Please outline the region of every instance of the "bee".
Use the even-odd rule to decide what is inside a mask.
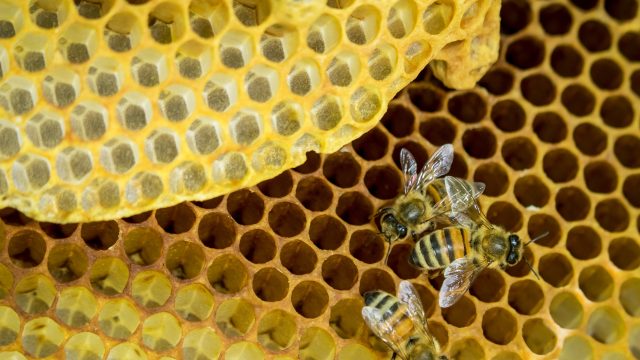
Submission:
[[[412,284],[407,281],[402,281],[399,287],[398,298],[381,290],[364,293],[365,305],[362,310],[362,315],[370,330],[394,352],[392,360],[398,356],[404,360],[446,360],[446,356],[440,356],[440,347],[438,342],[429,331],[425,314],[418,295]]]
[[[449,172],[453,158],[453,147],[450,143],[439,148],[426,163],[418,174],[417,169],[417,164],[412,154],[404,147],[400,152],[400,160],[404,181],[404,193],[397,197],[391,206],[382,208],[376,214],[379,218],[381,233],[389,244],[387,258],[393,242],[403,239],[409,234],[413,235],[432,227],[435,219],[446,214],[450,211],[450,204],[446,190],[448,182],[452,181],[453,177],[439,178]],[[485,186],[481,183],[467,184],[473,189],[475,197],[479,196],[484,190]]]
[[[409,263],[416,267],[426,270],[444,269],[444,281],[441,287],[439,297],[439,304],[441,308],[449,307],[456,303],[466,292],[480,272],[492,264],[497,264],[502,269],[515,265],[523,259],[524,247],[548,234],[542,234],[524,245],[517,234],[510,233],[498,226],[492,225],[479,208],[475,200],[474,191],[466,182],[455,179],[448,184],[447,192],[451,203],[451,217],[457,225],[443,228],[432,232],[426,231],[419,235],[419,239],[412,250],[409,259]],[[529,262],[525,261],[533,273],[539,277]]]

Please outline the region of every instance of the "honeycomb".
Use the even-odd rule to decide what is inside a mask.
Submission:
[[[640,17],[637,0],[596,0],[544,1],[504,0],[501,10],[501,51],[499,60],[472,90],[448,91],[429,68],[393,99],[380,123],[340,151],[324,156],[309,151],[305,163],[252,187],[207,200],[189,202],[116,220],[63,225],[35,221],[12,208],[0,211],[0,358],[139,359],[381,359],[391,354],[367,329],[360,315],[363,292],[378,288],[394,294],[401,279],[409,279],[419,291],[431,329],[450,358],[501,360],[536,359],[640,359],[640,136]],[[393,245],[388,264],[382,263],[387,247],[369,218],[377,208],[391,201],[402,190],[398,158],[400,148],[409,148],[421,165],[439,145],[453,143],[457,153],[450,174],[487,183],[480,203],[490,220],[525,238],[550,233],[526,249],[525,256],[541,276],[538,281],[523,262],[505,271],[486,269],[459,303],[443,311],[435,305],[442,278],[427,279],[405,261],[412,245],[410,239]]]
[[[0,0],[0,105],[8,114],[0,116],[0,207],[13,207],[36,220],[63,223],[111,220],[196,199],[201,201],[255,184],[303,163],[306,151],[333,152],[374,127],[385,112],[388,102],[430,62],[439,78],[455,88],[471,88],[498,57],[500,0],[446,1],[385,0],[372,3],[364,0]]]

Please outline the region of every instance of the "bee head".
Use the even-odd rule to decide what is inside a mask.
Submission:
[[[507,263],[511,266],[515,265],[520,259],[520,255],[522,251],[522,246],[520,238],[516,234],[512,234],[508,236],[509,247],[509,251],[507,257]]]
[[[380,211],[381,214],[380,219],[380,229],[383,234],[389,242],[395,241],[396,239],[403,238],[407,235],[407,228],[403,224],[399,222],[394,213],[392,208],[385,208]]]

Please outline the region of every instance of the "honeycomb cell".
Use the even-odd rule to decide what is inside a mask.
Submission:
[[[105,221],[101,222],[94,222],[81,224],[81,237],[84,241],[86,245],[95,250],[108,250],[115,244],[118,239],[120,230],[116,221]]]
[[[488,70],[486,74],[479,80],[478,84],[484,88],[490,93],[494,95],[505,95],[512,89],[514,81],[514,76],[511,71],[506,69],[494,66]],[[502,7],[509,6],[505,2]],[[503,19],[503,25],[507,20],[508,19]]]
[[[105,143],[100,150],[100,162],[110,173],[121,174],[125,173],[134,167],[139,160],[138,147],[133,141],[124,137],[115,137]]]
[[[595,85],[604,90],[614,90],[620,87],[623,81],[624,77],[622,70],[618,64],[613,60],[604,58],[596,61],[591,65],[590,72],[591,79]]]
[[[543,158],[543,170],[549,179],[556,183],[563,183],[574,179],[577,174],[579,166],[578,165],[578,160],[576,156],[568,150],[562,148],[558,148],[550,151],[545,154]]]
[[[563,35],[569,32],[572,25],[573,19],[569,10],[564,5],[558,4],[551,4],[540,9],[539,16],[539,20],[540,24],[547,34],[552,35]]]
[[[14,296],[17,306],[24,312],[28,314],[36,314],[46,312],[52,305],[57,293],[53,282],[48,278],[40,274],[34,274],[22,278],[16,285],[14,291]]]
[[[60,292],[56,306],[55,316],[63,323],[68,326],[78,328],[83,326],[92,321],[98,310],[98,301],[90,290],[83,286],[75,286],[66,288]]]
[[[231,246],[235,240],[236,236],[236,228],[233,219],[229,216],[225,214],[215,213],[209,213],[201,218],[198,228],[198,236],[201,242],[208,248],[222,249]]]
[[[256,193],[245,189],[230,193],[227,199],[227,210],[237,224],[244,225],[252,225],[258,223],[264,215],[264,202],[260,196]]]
[[[362,299],[354,299],[346,298],[340,300],[333,306],[331,308],[329,324],[334,331],[343,339],[348,339],[356,337],[358,333],[363,331],[365,324],[360,314],[363,304]]]
[[[501,227],[510,232],[517,232],[523,226],[523,220],[521,212],[513,205],[511,203],[502,201],[495,201],[489,208],[486,215],[490,222]]]
[[[80,77],[74,71],[64,68],[56,68],[43,78],[42,87],[43,98],[52,105],[61,108],[63,108],[73,103],[77,98],[80,92]],[[43,110],[39,113],[50,113],[47,110]]]
[[[19,33],[22,28],[24,19],[20,7],[15,4],[3,3],[0,7],[0,38],[6,39],[11,38],[15,36]]]
[[[514,283],[510,286],[508,296],[508,302],[510,306],[520,314],[525,315],[533,315],[539,312],[542,308],[544,304],[544,295],[543,291],[538,283],[532,280],[526,279]]]
[[[519,203],[525,207],[533,206],[539,208],[544,207],[548,202],[550,198],[550,191],[544,183],[535,175],[527,175],[516,180],[514,187],[514,193]]]
[[[256,102],[263,103],[271,99],[276,93],[279,86],[279,77],[277,72],[271,68],[263,65],[257,65],[248,72],[244,80],[245,82],[245,89],[250,98]]]
[[[319,327],[315,327],[310,327],[305,330],[300,339],[298,353],[300,358],[310,358],[322,360],[327,360],[335,358],[336,345],[332,336],[325,330]]]
[[[631,238],[625,237],[620,237],[611,241],[608,247],[609,259],[616,267],[622,270],[633,270],[639,266],[640,266],[640,246],[636,241]]]
[[[183,37],[186,29],[185,17],[180,6],[167,2],[156,5],[150,12],[147,18],[147,24],[151,37],[160,44],[170,44],[179,40]]]
[[[281,24],[274,24],[266,29],[264,33],[261,35],[260,44],[261,51],[264,57],[273,62],[281,62],[287,59],[295,52],[297,47],[298,37],[295,29]]]
[[[103,136],[107,130],[108,126],[108,112],[103,106],[96,102],[92,101],[84,101],[74,107],[71,114],[71,128],[74,134],[80,139],[86,141],[96,140]]]
[[[566,246],[572,256],[580,260],[586,260],[594,258],[600,254],[602,246],[600,236],[594,230],[587,226],[578,225],[580,226],[573,227],[567,234]]]
[[[636,295],[640,289],[640,279],[636,278],[630,278],[622,283],[620,287],[619,301],[626,312],[630,315],[637,318],[640,314],[640,303]]]
[[[352,256],[361,261],[368,264],[375,263],[383,259],[385,248],[384,241],[378,234],[366,229],[358,230],[352,233],[349,244],[349,250]]]
[[[226,300],[217,308],[215,318],[215,323],[225,336],[232,338],[243,336],[252,328],[255,323],[255,312],[253,306],[247,301],[241,298],[232,298]]]
[[[490,303],[499,301],[504,295],[506,291],[505,286],[505,282],[500,271],[492,269],[485,269],[478,275],[469,290],[470,294],[474,296],[481,301],[485,303]]]
[[[534,318],[526,321],[522,328],[522,336],[528,348],[536,354],[543,355],[552,351],[557,346],[557,337],[555,334],[543,320],[539,318]]]
[[[396,67],[398,59],[396,49],[390,45],[383,43],[373,51],[368,60],[367,66],[368,66],[369,74],[374,80],[382,81],[392,74]]]
[[[291,136],[299,130],[304,119],[304,113],[302,107],[297,103],[285,100],[285,101],[279,103],[272,109],[272,125],[274,130],[279,134],[285,136]]]
[[[220,1],[191,1],[189,5],[189,20],[192,31],[202,38],[209,39],[221,33],[229,20],[228,10],[226,4]]]
[[[262,127],[262,121],[260,115],[256,112],[252,110],[242,110],[234,115],[229,125],[231,135],[237,144],[247,146],[251,144],[260,137],[263,130]]]
[[[124,342],[112,347],[108,354],[107,360],[129,359],[134,360],[147,360],[147,356],[145,353],[137,344],[129,342]]]
[[[306,177],[299,182],[296,189],[296,197],[305,208],[314,211],[324,211],[331,205],[333,196],[330,186],[323,179],[315,177]]]
[[[321,130],[330,130],[336,127],[342,119],[343,115],[342,103],[340,98],[330,95],[324,95],[314,102],[311,109],[311,118],[314,125]]]
[[[38,101],[37,88],[31,81],[26,78],[17,76],[11,76],[3,82],[0,88],[0,106],[14,115],[22,115],[32,110]]]
[[[419,127],[419,131],[422,136],[433,145],[440,146],[453,142],[456,136],[456,129],[452,122],[447,117],[433,117],[421,123]]]
[[[640,149],[640,137],[632,135],[621,135],[616,141],[614,145],[614,153],[619,162],[624,166],[628,168],[636,168],[640,167],[640,159],[632,154],[637,154]]]
[[[573,134],[574,141],[576,146],[582,153],[591,156],[599,155],[607,146],[607,134],[597,126],[589,123],[582,123],[575,127]]]
[[[198,276],[204,267],[205,259],[205,255],[202,247],[193,242],[187,241],[177,241],[172,243],[167,250],[165,265],[167,269],[175,278],[182,280],[192,279]]]
[[[332,59],[326,71],[330,82],[335,86],[342,87],[346,87],[352,84],[358,77],[361,65],[359,58],[356,53],[348,52],[341,52]]]
[[[341,255],[331,255],[322,263],[322,276],[324,281],[333,288],[337,290],[349,290],[355,285],[358,275],[358,271],[352,260],[345,256]]]
[[[139,19],[134,14],[127,12],[120,12],[115,14],[109,19],[104,27],[103,34],[108,47],[113,51],[118,52],[126,52],[137,47],[142,36],[142,26],[139,22]]]
[[[637,45],[640,40],[640,33],[630,31],[625,33],[619,38],[618,43],[618,47],[619,51],[627,60],[632,61],[640,61],[640,49]]]
[[[32,230],[22,230],[13,235],[9,240],[7,252],[13,264],[21,268],[30,268],[38,266],[44,259],[47,247],[44,238],[38,233]]]
[[[78,183],[83,181],[91,172],[93,168],[93,160],[90,152],[82,148],[76,147],[68,147],[59,152],[56,161],[56,168],[58,176],[63,180],[70,183]]]
[[[426,86],[423,84],[412,84],[407,89],[410,101],[420,110],[424,112],[436,112],[442,109],[443,103],[444,93],[440,90],[431,86]],[[402,109],[405,114],[411,117],[411,128],[413,128],[413,119],[415,116],[405,107],[401,104],[396,104],[392,102],[390,105],[390,111],[394,108]],[[469,94],[470,100],[474,102],[474,105],[478,105],[477,99],[473,97],[474,93]],[[389,113],[389,111],[384,117],[392,116],[393,112]],[[456,103],[452,106],[460,105]],[[455,102],[456,100],[449,100]]]
[[[324,14],[319,17],[309,28],[306,41],[308,47],[317,53],[322,54],[326,54],[335,48],[341,42],[341,29],[340,24],[337,19],[330,15]]]
[[[219,256],[213,260],[207,271],[207,279],[210,285],[218,292],[225,294],[232,294],[238,292],[244,288],[248,281],[248,274],[245,265],[237,258],[230,254],[226,254]],[[275,280],[281,280],[280,278]]]
[[[361,274],[360,280],[359,291],[360,295],[363,295],[367,292],[375,290],[381,290],[391,294],[395,294],[396,289],[393,279],[389,273],[381,269],[372,268],[365,271]]]
[[[94,289],[106,295],[113,295],[122,293],[127,284],[129,276],[129,271],[127,265],[120,259],[112,257],[106,257],[95,260],[90,272],[90,283]]]
[[[388,200],[395,198],[401,192],[401,183],[402,181],[397,171],[392,166],[376,166],[370,168],[366,173],[364,179],[364,183],[370,193],[375,197],[379,199]]]
[[[595,219],[602,228],[610,232],[620,232],[625,230],[630,225],[630,217],[629,213],[619,199],[606,199],[597,203],[595,207]]]
[[[635,116],[631,102],[624,96],[620,95],[614,95],[606,98],[601,106],[600,112],[600,116],[605,124],[611,127],[617,128],[621,128],[629,126],[632,123]]]
[[[581,270],[578,280],[578,284],[581,290],[588,299],[595,302],[605,301],[612,296],[614,289],[613,279],[606,269],[598,265],[592,265]]]
[[[617,20],[622,22],[627,21],[633,19],[638,11],[638,5],[637,1],[633,0],[605,0],[604,5],[605,10],[608,15]]]
[[[147,87],[154,87],[165,81],[169,72],[166,55],[152,48],[146,48],[137,53],[132,59],[130,68],[131,68],[133,79],[140,85]]]
[[[186,232],[190,230],[195,222],[196,218],[196,215],[192,209],[185,203],[181,203],[172,207],[160,209],[156,210],[155,216],[158,224],[166,233],[178,234]]]
[[[178,194],[192,194],[198,192],[206,185],[207,179],[206,172],[203,166],[197,163],[191,161],[187,161],[180,164],[173,169],[170,175],[170,183],[169,183],[171,191]]]
[[[296,312],[306,318],[317,318],[325,312],[329,301],[329,295],[323,286],[314,281],[303,281],[296,285],[291,294],[291,301]]]
[[[514,170],[524,170],[533,167],[536,161],[537,153],[537,149],[530,139],[526,137],[516,137],[504,141],[501,151],[502,152],[502,156],[507,164]]]
[[[378,90],[370,87],[358,87],[353,93],[350,99],[351,106],[350,107],[350,113],[353,120],[360,123],[367,122],[373,119],[380,111],[383,106],[381,96]]]
[[[558,45],[553,50],[550,57],[550,64],[555,73],[563,77],[576,77],[581,74],[584,64],[584,60],[580,52],[570,45]]]
[[[592,312],[587,322],[586,332],[595,340],[603,344],[609,344],[614,343],[622,338],[626,331],[625,322],[616,310],[609,306],[602,306]]]
[[[422,16],[422,22],[423,28],[429,35],[437,35],[443,32],[448,27],[452,20],[454,14],[453,4],[445,1],[436,1],[428,6]]]
[[[220,338],[212,328],[201,328],[192,330],[185,336],[182,345],[182,355],[184,358],[195,359],[217,359],[222,351],[223,349],[223,344]]]
[[[508,45],[505,56],[507,62],[522,70],[530,69],[538,66],[543,62],[545,55],[545,44],[539,39],[532,36],[524,36]]]
[[[91,332],[80,332],[70,337],[67,341],[64,347],[64,352],[67,359],[103,359],[105,352],[105,345],[98,335]]]
[[[290,171],[287,170],[276,176],[271,179],[263,181],[257,185],[260,192],[266,196],[273,198],[280,198],[285,196],[290,193],[293,187],[293,179]]]
[[[217,197],[202,201],[192,201],[192,205],[193,204],[203,209],[214,209],[218,207],[221,203],[224,197],[223,195]]]
[[[306,218],[303,211],[301,210],[299,206],[289,202],[282,202],[275,204],[269,212],[268,217],[268,222],[270,227],[277,235],[285,237],[292,237],[302,232],[306,225]]]
[[[115,339],[122,340],[129,338],[136,330],[140,322],[139,311],[130,301],[123,298],[111,299],[104,303],[98,317],[98,325],[101,331],[106,335]]]
[[[491,157],[495,154],[497,146],[497,141],[494,134],[486,127],[479,127],[465,130],[462,136],[462,144],[465,151],[472,157],[480,159],[486,159]]]
[[[559,360],[567,360],[575,358],[588,359],[590,360],[594,358],[593,355],[593,348],[591,344],[587,340],[582,337],[577,335],[573,335],[565,339],[562,346],[562,350],[559,356]]]
[[[151,132],[145,141],[145,153],[150,160],[155,163],[162,164],[170,163],[177,158],[179,154],[180,142],[178,137],[175,132],[167,128],[157,128]]]
[[[598,0],[571,0],[571,3],[578,8],[587,11],[591,10],[598,4]]]
[[[578,30],[578,39],[584,48],[591,52],[599,52],[607,50],[611,47],[612,40],[610,32],[607,26],[603,23],[597,20],[587,20],[581,24]]]
[[[290,347],[293,343],[296,337],[297,331],[297,327],[295,319],[291,314],[279,309],[274,309],[264,315],[258,324],[258,342],[265,348],[272,351],[281,351]]]
[[[551,79],[549,79],[546,75],[540,74],[532,74],[521,80],[520,87],[521,91],[525,99],[535,106],[542,106],[550,104],[556,98],[556,88]],[[525,114],[521,109],[522,114],[519,116],[523,118],[520,122],[524,123]]]
[[[5,306],[0,306],[0,343],[3,346],[9,345],[17,340],[18,335],[20,332],[20,327],[21,323],[20,318],[16,312],[12,308]]]
[[[93,181],[85,188],[82,200],[82,207],[85,209],[89,209],[98,206],[105,208],[111,208],[120,204],[120,190],[117,184],[113,181],[99,178]]]
[[[219,56],[224,66],[233,69],[241,68],[247,65],[253,57],[255,51],[252,37],[242,32],[233,30],[231,31],[227,31],[220,40],[219,51]]]
[[[633,206],[637,208],[640,207],[640,174],[634,174],[626,177],[623,184],[622,189],[623,194],[627,201]],[[617,174],[616,179],[617,181]]]
[[[140,305],[148,309],[160,307],[165,304],[171,294],[172,287],[169,279],[162,273],[155,271],[144,271],[137,274],[132,281],[131,290],[131,294],[134,300]]]
[[[352,225],[363,225],[369,222],[374,212],[373,205],[369,199],[361,193],[356,191],[343,193],[339,199],[335,210],[337,215],[345,222]]]
[[[517,320],[509,311],[499,307],[495,307],[485,311],[482,321],[482,328],[484,337],[496,344],[501,345],[505,345],[509,343],[514,339],[517,332]]]
[[[320,250],[335,250],[339,248],[345,240],[347,233],[346,227],[337,219],[328,215],[320,215],[311,221],[309,229],[309,238]]]
[[[353,43],[359,45],[367,44],[375,39],[380,29],[381,17],[376,7],[363,5],[355,9],[348,17],[345,26],[346,37]]]
[[[584,179],[588,189],[593,192],[598,193],[611,193],[617,188],[618,178],[615,168],[605,161],[594,161],[586,165],[583,171],[584,175]]]
[[[551,248],[556,246],[561,239],[562,233],[559,222],[554,217],[544,214],[535,214],[529,218],[527,233],[530,239],[537,239],[535,244]]]
[[[81,64],[86,62],[91,59],[96,52],[98,47],[98,37],[94,28],[90,26],[79,23],[73,23],[63,32],[58,39],[58,48],[61,52],[64,58],[71,64]],[[92,71],[90,67],[89,71],[89,75],[92,75]]]
[[[58,351],[65,339],[65,335],[62,328],[53,320],[47,317],[38,317],[25,323],[22,333],[21,343],[24,350],[29,354],[37,358],[47,357]]]
[[[245,258],[255,264],[260,264],[265,263],[271,260],[275,257],[276,249],[275,241],[270,234],[260,229],[255,229],[246,233],[241,237],[239,247],[240,251]]]
[[[15,42],[12,50],[15,60],[20,68],[30,73],[42,71],[50,65],[53,60],[54,52],[54,42],[49,41],[48,37],[41,33],[32,32],[24,36],[19,40]]]
[[[154,351],[159,352],[166,351],[174,348],[182,338],[182,330],[179,322],[174,316],[166,312],[159,312],[147,317],[142,326],[142,341],[146,347]]]
[[[464,92],[450,98],[447,105],[448,107],[449,113],[464,123],[476,123],[482,120],[485,116],[487,112],[487,106],[484,99],[481,96],[474,92]]]
[[[43,222],[39,222],[38,224],[41,230],[44,231],[47,236],[54,239],[62,239],[70,237],[74,233],[78,226],[78,224],[59,224]]]
[[[174,307],[177,314],[187,321],[204,321],[211,315],[214,304],[214,299],[211,293],[201,284],[190,284],[179,289],[176,293]]]
[[[540,258],[538,266],[538,270],[541,277],[548,283],[554,287],[562,287],[568,285],[572,278],[574,270],[572,265],[568,259],[563,255],[559,253],[549,253]]]
[[[280,261],[285,268],[294,275],[304,275],[312,272],[316,265],[318,258],[316,254],[312,248],[304,242],[299,240],[295,240],[286,243],[280,250]]]
[[[466,296],[462,296],[453,306],[446,308],[442,309],[442,315],[445,321],[450,324],[458,328],[463,328],[468,326],[472,324],[476,318],[476,308],[474,303]]]
[[[253,291],[257,297],[266,302],[275,302],[284,299],[288,292],[289,288],[289,279],[277,269],[270,267],[263,268],[254,274],[252,281],[252,285]]]
[[[64,244],[57,244],[52,247],[47,257],[47,267],[49,272],[54,279],[59,282],[62,283],[70,282],[78,279],[84,275],[88,267],[88,259],[86,253],[77,245],[70,243],[66,243]]]
[[[592,113],[595,107],[596,98],[589,89],[579,84],[573,84],[568,86],[562,91],[561,98],[561,102],[568,111],[574,115],[579,116],[586,116]]]

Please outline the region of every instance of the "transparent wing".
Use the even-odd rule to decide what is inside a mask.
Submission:
[[[409,192],[415,185],[417,180],[417,164],[414,157],[409,150],[403,148],[400,152],[400,161],[402,170],[404,177],[404,190],[405,194]]]
[[[431,157],[423,167],[418,175],[415,187],[421,187],[425,186],[433,180],[446,174],[449,172],[453,159],[454,150],[452,144],[447,144],[440,147]]]
[[[451,212],[463,212],[474,204],[478,195],[476,195],[477,189],[473,184],[465,180],[456,177],[448,176],[445,179],[445,185],[448,197],[451,202]]]
[[[401,348],[400,343],[401,339],[398,339],[391,325],[387,321],[383,320],[383,314],[379,309],[369,306],[365,306],[362,310],[362,314],[363,318],[373,333],[396,353],[406,360],[407,358],[406,352]]]
[[[439,345],[436,339],[432,335],[429,330],[426,316],[418,293],[413,285],[408,281],[404,280],[400,283],[398,295],[399,300],[406,305],[410,316],[415,325],[420,326],[425,337],[430,341],[432,349],[436,352],[439,352]]]
[[[441,287],[439,297],[439,304],[441,308],[446,308],[451,306],[457,302],[465,293],[486,264],[475,264],[472,259],[464,257],[466,258],[460,258],[451,263],[446,269],[444,275],[444,281]]]

